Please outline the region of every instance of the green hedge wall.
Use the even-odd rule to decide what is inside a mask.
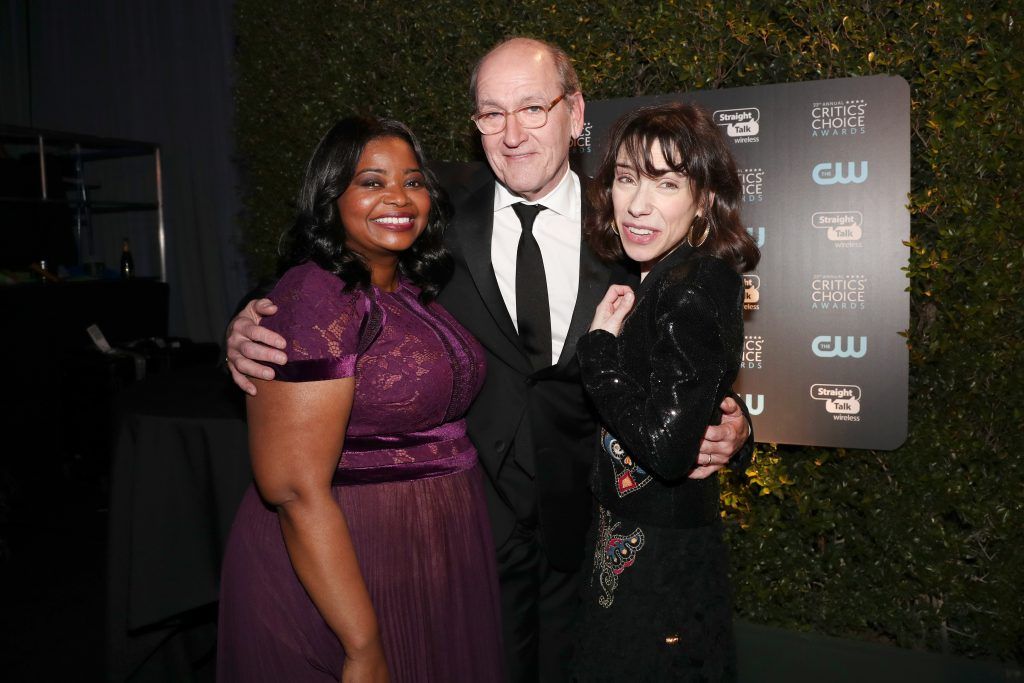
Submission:
[[[573,55],[589,99],[876,74],[899,74],[910,83],[912,96],[912,238],[908,244],[912,323],[906,333],[911,365],[910,437],[898,452],[880,452],[762,446],[751,470],[726,481],[726,517],[731,538],[738,611],[753,621],[917,648],[1007,660],[1024,660],[1024,467],[1018,454],[1024,397],[1018,341],[1024,332],[1021,300],[1024,132],[1021,11],[1012,1],[997,2],[982,10],[967,2],[836,2],[796,0],[786,3],[628,2],[566,0],[499,3],[453,0],[421,3],[237,0],[237,146],[245,180],[244,246],[256,275],[271,273],[279,230],[287,225],[304,161],[322,132],[339,116],[356,112],[395,116],[413,126],[434,158],[464,160],[478,155],[466,86],[473,61],[498,39],[515,32],[553,40]]]

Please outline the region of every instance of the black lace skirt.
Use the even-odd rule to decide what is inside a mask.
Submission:
[[[607,681],[704,681],[716,683],[735,680],[735,651],[727,556],[720,523],[693,529],[670,529],[637,523],[598,507],[588,542],[594,552],[582,580],[583,601],[576,640],[575,680],[584,683]]]

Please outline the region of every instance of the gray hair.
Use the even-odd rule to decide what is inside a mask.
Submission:
[[[478,77],[481,66],[488,57],[501,48],[514,41],[525,41],[536,44],[547,50],[553,61],[558,74],[563,94],[571,95],[581,91],[580,82],[569,55],[560,47],[550,42],[522,35],[515,35],[504,39],[495,45],[477,61],[471,74],[469,91],[471,104],[475,108]]]

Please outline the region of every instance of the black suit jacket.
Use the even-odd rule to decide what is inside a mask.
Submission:
[[[455,260],[455,273],[438,299],[485,347],[488,365],[486,383],[467,415],[468,428],[489,481],[488,502],[496,541],[499,546],[512,534],[520,504],[510,498],[518,492],[502,484],[509,467],[517,467],[512,458],[532,455],[541,538],[549,562],[558,569],[572,572],[580,565],[591,506],[588,480],[596,445],[597,421],[584,392],[575,355],[576,341],[587,332],[596,307],[612,282],[624,282],[629,276],[624,267],[602,263],[585,244],[581,245],[579,290],[567,337],[557,365],[534,372],[499,290],[490,258],[495,181],[487,166],[468,167],[455,176],[443,172],[456,212],[446,234],[446,243]],[[587,207],[584,196],[583,209],[585,218]],[[581,179],[585,196],[586,180]]]

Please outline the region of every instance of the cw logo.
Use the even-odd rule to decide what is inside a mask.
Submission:
[[[812,171],[812,178],[816,184],[822,185],[845,184],[853,183],[858,184],[865,182],[868,176],[868,161],[860,161],[859,174],[856,169],[856,161],[847,161],[845,174],[841,162],[823,162],[816,165]]]
[[[749,413],[752,416],[760,415],[763,411],[764,407],[764,395],[759,394],[755,395],[747,394],[743,397]]]
[[[765,241],[765,226],[758,226],[756,227],[747,227],[746,230],[750,236],[754,239],[757,247],[759,248],[763,248]]]
[[[859,336],[859,347],[857,343],[857,337],[847,335],[845,348],[842,336],[832,336],[822,335],[814,338],[811,344],[813,353],[818,357],[827,358],[837,357],[848,358],[863,358],[867,351],[867,336]]]

